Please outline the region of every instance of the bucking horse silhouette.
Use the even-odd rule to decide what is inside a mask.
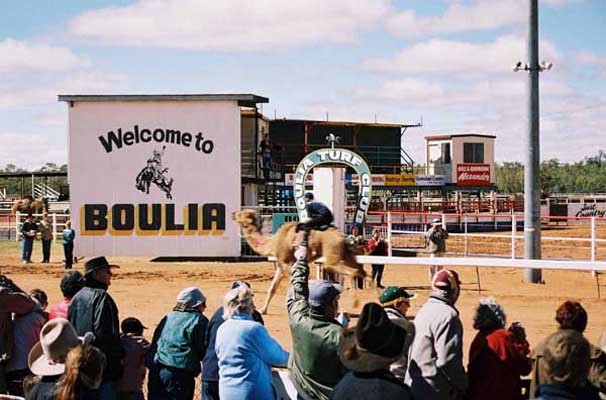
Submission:
[[[164,145],[161,152],[157,150],[154,150],[151,158],[147,160],[147,164],[139,173],[136,178],[136,188],[139,190],[149,194],[149,190],[152,183],[153,183],[166,194],[167,199],[172,199],[171,191],[172,191],[173,178],[167,178],[164,174],[168,172],[168,168],[163,168],[162,165],[161,159],[164,153],[165,147]]]

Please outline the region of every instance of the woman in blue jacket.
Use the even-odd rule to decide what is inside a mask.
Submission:
[[[252,319],[252,314],[254,309],[251,289],[241,284],[236,288],[229,291],[224,298],[224,316],[226,320],[218,329],[215,346],[218,358],[219,372],[219,392],[221,400],[239,400],[272,399],[276,397],[272,383],[271,366],[286,367],[289,355],[276,340],[271,337],[265,327]]]

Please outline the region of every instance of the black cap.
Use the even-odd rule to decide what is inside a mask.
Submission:
[[[128,317],[121,322],[121,329],[123,333],[141,333],[144,329],[148,328],[144,326],[139,319],[132,317]]]
[[[87,275],[99,269],[106,268],[121,268],[117,265],[110,264],[105,257],[101,256],[101,257],[92,258],[85,263],[84,268],[85,270],[84,275]]]
[[[314,200],[314,196],[312,192],[306,192],[304,196],[305,200],[312,201],[310,200]]]

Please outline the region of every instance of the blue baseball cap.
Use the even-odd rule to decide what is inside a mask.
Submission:
[[[329,304],[339,295],[343,292],[343,286],[339,284],[334,284],[329,281],[325,280],[316,280],[309,283],[309,302],[310,306],[315,307],[322,307]]]

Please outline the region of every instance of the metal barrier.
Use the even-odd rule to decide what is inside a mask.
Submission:
[[[63,230],[66,226],[66,222],[70,219],[70,214],[47,213],[47,215],[51,220],[52,224],[53,242],[56,243],[57,238],[61,237]],[[21,226],[23,221],[28,215],[18,212],[17,212],[15,216],[14,233],[15,231],[15,241],[19,241],[21,237]],[[42,217],[44,214],[32,214],[32,216],[37,217]]]
[[[524,247],[518,242],[523,240],[523,235],[516,233],[524,228],[523,216],[516,214],[482,214],[478,213],[468,214],[409,213],[388,212],[384,213],[374,212],[374,216],[379,216],[387,225],[387,237],[391,246],[389,247],[397,248],[398,241],[394,240],[396,235],[416,235],[425,234],[433,218],[440,218],[444,227],[448,230],[450,237],[462,239],[462,249],[454,253],[466,256],[471,255],[501,255],[516,259],[516,253]],[[573,242],[588,243],[589,255],[588,260],[597,261],[598,245],[606,242],[606,219],[599,217],[580,217],[542,216],[541,221],[547,232],[550,227],[557,227],[558,222],[567,221],[567,226],[571,229],[588,228],[581,237],[573,236],[563,236],[548,234],[542,234],[542,242],[558,244],[558,248],[563,248],[562,242],[567,243]],[[476,238],[493,239],[508,239],[499,243],[500,247],[506,243],[510,243],[506,252],[494,253],[473,253],[470,249],[471,241]],[[416,240],[416,247],[424,247],[424,243]],[[600,232],[603,237],[598,237]],[[580,246],[574,246],[577,250]]]

